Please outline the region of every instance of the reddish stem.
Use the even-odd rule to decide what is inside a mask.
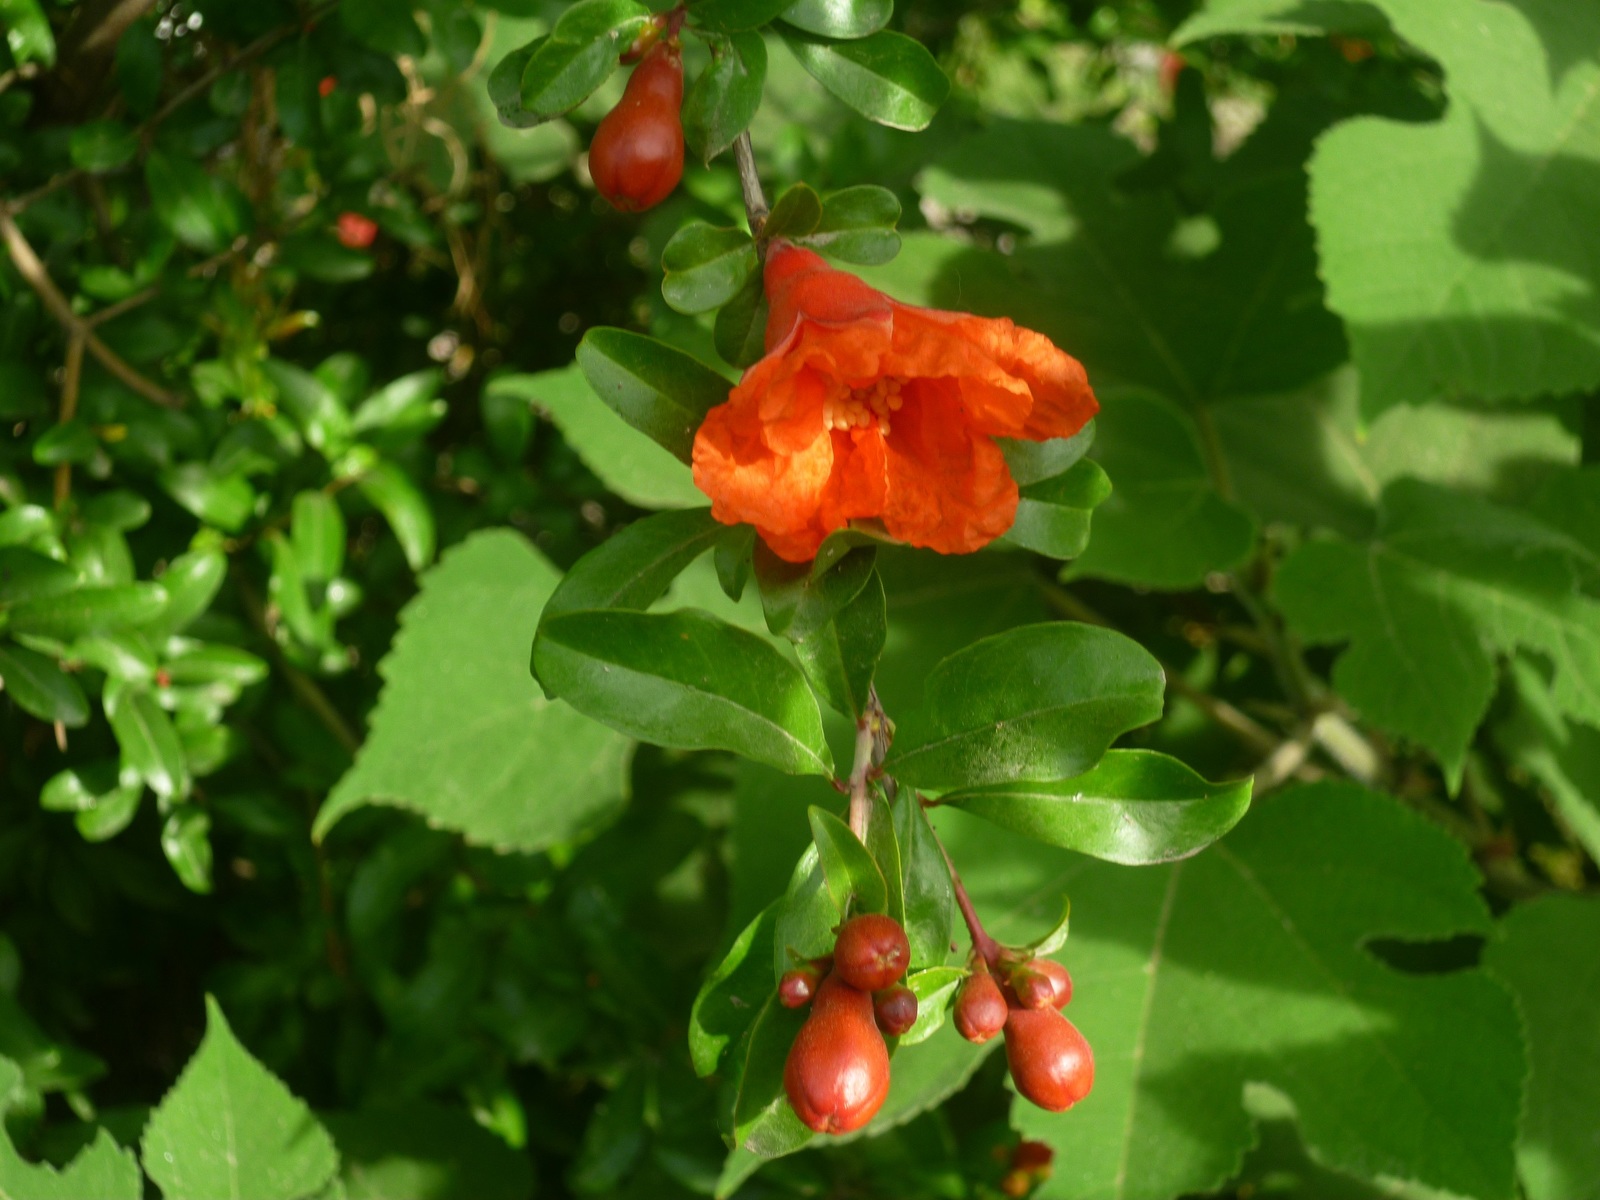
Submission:
[[[948,868],[956,900],[968,930],[974,950],[991,968],[999,964],[1002,947],[984,929],[958,871],[943,843],[939,840],[939,846]]]

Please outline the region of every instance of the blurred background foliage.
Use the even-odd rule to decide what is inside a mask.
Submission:
[[[737,224],[743,215],[730,162],[690,165],[679,193],[640,220],[612,212],[594,195],[581,154],[620,77],[567,118],[519,132],[500,125],[484,88],[489,69],[560,15],[546,0],[76,2],[0,0],[0,418],[0,898],[0,1055],[19,1068],[4,1101],[10,1140],[31,1159],[65,1164],[101,1130],[129,1147],[202,1039],[209,993],[247,1049],[323,1119],[341,1165],[305,1175],[322,1196],[710,1195],[723,1166],[716,1093],[688,1069],[685,1016],[708,961],[786,879],[818,788],[714,756],[641,748],[544,705],[526,671],[527,640],[559,569],[645,510],[694,502],[686,480],[619,424],[597,419],[569,365],[581,334],[600,323],[646,329],[717,364],[709,322],[675,314],[660,299],[660,249],[687,218]],[[1445,509],[1481,529],[1529,510],[1600,553],[1593,530],[1596,404],[1536,380],[1515,407],[1490,385],[1378,404],[1351,366],[1382,334],[1326,306],[1303,165],[1333,125],[1363,115],[1424,127],[1447,113],[1446,70],[1364,4],[1212,37],[1186,0],[901,5],[893,23],[936,53],[955,89],[931,129],[911,135],[868,124],[825,93],[775,44],[753,140],[768,187],[883,184],[901,197],[903,253],[867,277],[905,299],[1016,317],[1082,357],[1104,398],[1095,454],[1114,482],[1087,553],[1066,569],[1012,552],[981,569],[906,553],[883,556],[892,623],[878,686],[894,716],[913,708],[926,666],[984,633],[1053,615],[1115,624],[1168,665],[1169,715],[1139,737],[1219,779],[1256,771],[1260,790],[1342,774],[1384,787],[1471,853],[1494,912],[1548,892],[1593,890],[1600,842],[1600,733],[1571,718],[1537,631],[1489,639],[1506,672],[1447,686],[1370,723],[1389,684],[1289,642],[1361,637],[1363,599],[1313,577],[1268,599],[1273,569],[1314,532],[1354,552],[1378,529]],[[997,1197],[1017,1141],[994,1057],[946,1102],[880,1137],[774,1162],[738,1195]],[[1375,1190],[1313,1163],[1280,1093],[1244,1088],[1261,1132],[1188,1133],[1222,1150],[1164,1194],[1368,1196]],[[1371,952],[1398,971],[1454,977],[1499,932],[1457,878],[1452,909],[1413,921],[1391,910],[1360,933],[1402,938]],[[1023,921],[1063,856],[1006,868],[1014,849],[951,821],[979,892]],[[1409,816],[1356,808],[1342,846],[1306,830],[1263,852],[1306,864],[1407,835]],[[1231,1109],[1256,1068],[1211,1043],[1170,1094]],[[752,598],[734,610],[703,563],[675,593],[757,627]],[[1072,884],[1094,955],[1093,876]],[[1140,944],[1132,918],[1100,934],[1105,952]],[[1483,1120],[1514,1128],[1515,1086]],[[1571,928],[1546,922],[1527,935],[1570,946]],[[1086,1020],[1104,1062],[1127,1049]],[[1505,973],[1542,987],[1536,962]]]

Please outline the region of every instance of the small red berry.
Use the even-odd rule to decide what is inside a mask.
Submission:
[[[1012,974],[1011,985],[1021,1006],[1028,1009],[1061,1008],[1070,1001],[1072,993],[1071,977],[1064,966],[1052,960],[1040,958],[1028,961]]]
[[[981,965],[959,988],[954,1003],[953,1018],[958,1031],[965,1040],[978,1044],[985,1043],[1005,1028],[1008,1010],[1005,998],[995,980]]]
[[[898,984],[878,993],[874,998],[874,1013],[878,1025],[884,1034],[897,1037],[903,1035],[915,1024],[918,1014],[918,1001],[916,995],[906,986]]]
[[[779,980],[778,995],[781,1004],[786,1008],[795,1009],[803,1006],[812,1000],[822,979],[821,972],[814,967],[807,966],[786,971]]]
[[[590,147],[589,169],[599,193],[621,211],[636,212],[648,209],[667,197],[676,188],[683,170],[684,142],[680,112],[683,94],[683,69],[679,48],[669,40],[655,44],[635,69],[617,106],[601,121]]]
[[[1158,69],[1158,85],[1163,94],[1170,96],[1174,94],[1179,76],[1187,65],[1184,59],[1178,52],[1168,51],[1162,56]]]
[[[319,96],[326,99],[335,89],[337,85],[337,77],[333,75],[324,76],[319,82],[318,87]]]
[[[835,970],[845,982],[863,991],[873,992],[888,988],[903,977],[909,964],[910,950],[908,938],[902,926],[892,918],[882,914],[862,914],[847,921],[841,929],[834,950]]]
[[[359,213],[348,211],[339,214],[337,221],[337,237],[343,246],[353,249],[364,249],[370,247],[374,241],[378,232],[378,226],[375,221]]]
[[[811,1012],[791,1047],[785,1064],[784,1087],[791,1107],[803,1123],[814,1132],[840,1134],[865,1126],[880,1109],[889,1089],[890,1077],[888,1049],[874,1021],[872,998],[831,974],[818,989]]]
[[[1094,1073],[1092,1053],[1088,1044],[1076,1027],[1056,1010],[1014,1008],[1009,1011],[1005,1025],[1005,1049],[1010,1072],[1019,1093],[1038,1106],[1052,1112],[1064,1111],[1083,1099],[1091,1090]]]

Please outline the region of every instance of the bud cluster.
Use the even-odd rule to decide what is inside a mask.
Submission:
[[[790,1104],[803,1123],[816,1132],[840,1134],[858,1129],[871,1120],[886,1099],[890,1080],[888,1048],[884,1036],[900,1036],[916,1023],[917,996],[901,983],[909,964],[910,946],[902,925],[882,914],[864,914],[852,918],[839,929],[833,953],[785,973],[779,981],[779,1002],[792,1009],[811,1004],[811,1011],[791,1047],[785,1066],[784,1085]]]
[[[1005,952],[993,968],[983,956],[975,956],[971,972],[956,994],[952,1017],[960,1035],[979,1045],[1003,1032],[1008,1065],[1019,1094],[1048,1111],[1065,1111],[1088,1094],[1093,1082],[1093,1056],[1080,1031],[1058,1011],[1072,999],[1072,983],[1066,968],[1047,958],[1018,959]]]

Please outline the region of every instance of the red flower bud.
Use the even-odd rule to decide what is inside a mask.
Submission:
[[[822,978],[821,972],[814,967],[808,966],[786,971],[779,980],[778,995],[780,1002],[784,1007],[793,1009],[801,1007],[810,1002],[814,996]]]
[[[1085,1097],[1092,1087],[1094,1070],[1091,1050],[1081,1033],[1060,1012],[1047,1008],[1042,1010],[1014,1008],[1009,1011],[1005,1024],[1005,1048],[1011,1075],[1019,1093],[1038,1106],[1052,1112],[1064,1111]]]
[[[667,197],[678,184],[683,170],[684,142],[680,113],[683,93],[683,71],[680,50],[671,42],[661,42],[651,48],[629,79],[619,104],[601,121],[590,147],[589,170],[600,194],[621,211],[636,212],[648,209]]]
[[[333,75],[324,76],[319,82],[318,87],[318,92],[320,97],[326,98],[336,89],[337,83],[337,77]]]
[[[1008,1010],[1005,998],[995,980],[981,965],[959,988],[954,1003],[953,1018],[958,1031],[965,1040],[978,1044],[986,1042],[1005,1028]]]
[[[850,919],[840,930],[834,951],[835,970],[844,981],[861,991],[875,992],[889,987],[902,978],[909,964],[910,948],[904,928],[892,918],[881,914],[863,914]]]
[[[339,214],[337,220],[337,237],[343,246],[353,249],[364,249],[370,247],[374,241],[378,232],[378,227],[375,221],[359,213],[348,211]]]
[[[1072,993],[1071,978],[1065,967],[1053,960],[1040,958],[1031,960],[1016,970],[1011,977],[1011,985],[1021,1006],[1028,1009],[1061,1008],[1070,1001]]]
[[[874,1020],[872,999],[868,994],[846,984],[836,975],[829,975],[818,990],[810,1014],[791,1047],[785,1064],[784,1087],[791,1107],[806,1126],[816,1132],[841,1134],[863,1127],[877,1113],[887,1095],[890,1079],[888,1050]]]
[[[874,1013],[879,1028],[888,1036],[901,1036],[915,1024],[918,1013],[918,1001],[916,995],[906,986],[898,984],[878,993],[874,998]]]

